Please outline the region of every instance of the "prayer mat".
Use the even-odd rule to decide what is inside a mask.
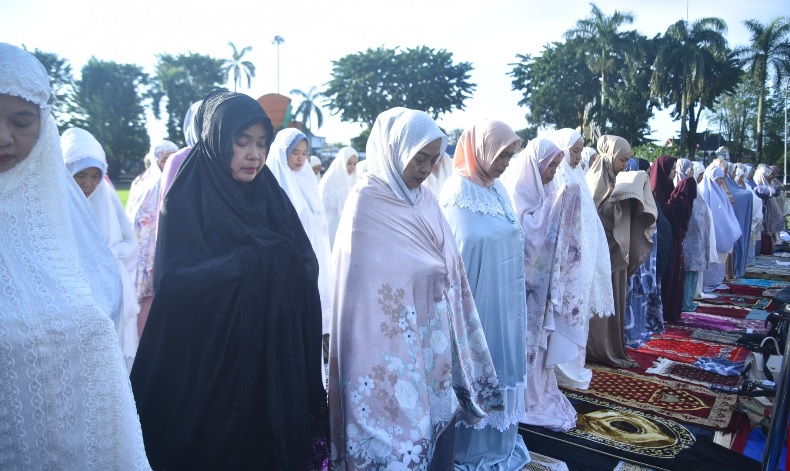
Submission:
[[[531,461],[521,471],[569,471],[568,465],[564,462],[547,456],[542,455],[530,450],[530,455]]]
[[[638,410],[709,428],[725,428],[729,422],[732,414],[731,408],[736,402],[737,396],[733,394],[718,394],[706,387],[650,376],[644,376],[624,370],[617,370],[606,367],[594,366],[590,386],[588,390],[564,389],[575,393],[594,397]]]
[[[767,311],[755,309],[756,310],[751,310],[747,316],[746,315],[746,319],[751,320],[760,320],[765,321],[765,320],[771,313]]]
[[[694,329],[689,336],[691,338],[729,345],[736,345],[738,340],[742,334],[740,333],[736,333],[704,329]]]
[[[733,306],[736,308],[742,308],[748,310],[756,309],[767,310],[773,310],[775,303],[772,299],[761,297],[745,295],[718,294],[716,298],[696,299],[703,305],[724,305]],[[700,311],[697,309],[698,312],[703,312],[713,314],[717,314],[716,312]],[[741,317],[724,314],[719,314],[729,317]]]
[[[690,447],[699,437],[713,437],[714,432],[691,424],[683,424],[671,419],[644,412],[571,391],[565,391],[566,395],[578,414],[577,427],[565,433],[550,431],[542,427],[519,425],[519,431],[530,449],[544,455],[561,457],[571,470],[598,471],[612,471],[622,460],[657,470],[670,470],[674,468],[674,459],[682,450]]]
[[[759,332],[766,332],[767,330],[762,320],[741,319],[731,318],[695,312],[683,312],[680,319],[671,325],[675,327],[684,327],[703,328],[711,330],[718,330],[731,332],[734,331],[739,331],[743,332],[749,329]]]
[[[769,280],[782,281],[790,281],[790,267],[786,266],[778,266],[774,264],[772,265],[758,265],[746,268],[746,275],[754,277],[757,277]]]
[[[614,471],[652,471],[652,468],[647,467],[623,461],[621,461],[614,469]]]
[[[657,357],[662,357],[688,364],[692,364],[701,357],[724,358],[734,362],[743,361],[750,352],[745,348],[736,346],[719,344],[712,342],[690,338],[682,338],[663,334],[653,336],[650,340],[642,344],[639,348],[639,352],[652,354]]]
[[[728,283],[728,285],[734,285],[749,286],[760,287],[764,289],[768,289],[772,288],[781,289],[786,287],[790,285],[785,282],[778,282],[774,280],[765,279],[757,278],[741,278],[737,281],[732,283]]]
[[[711,384],[716,384],[734,387],[739,386],[742,380],[739,376],[724,376],[716,373],[710,372],[695,366],[677,362],[663,358],[658,358],[655,362],[652,367],[646,370],[647,374],[663,376],[708,387]],[[737,398],[735,395],[731,395],[733,398],[733,405]]]
[[[699,302],[694,312],[732,318],[745,319],[749,312],[749,309],[744,309],[737,307],[724,306],[705,304]]]
[[[771,288],[763,291],[761,296],[764,297],[769,298],[773,298],[778,295],[778,293],[783,289],[777,288]]]

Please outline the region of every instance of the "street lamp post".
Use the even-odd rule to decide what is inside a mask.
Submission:
[[[284,39],[280,36],[276,35],[271,43],[276,45],[277,49],[277,92],[279,95],[280,89],[280,63],[279,48],[280,44],[284,43]]]

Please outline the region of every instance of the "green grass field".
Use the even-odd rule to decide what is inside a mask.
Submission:
[[[119,184],[115,186],[117,195],[118,195],[121,202],[125,209],[127,201],[128,200],[129,190],[130,184]]]

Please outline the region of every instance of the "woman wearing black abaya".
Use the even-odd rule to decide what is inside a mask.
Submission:
[[[131,376],[148,456],[153,469],[182,470],[249,469],[294,470],[309,469],[313,455],[313,441],[327,443],[315,430],[325,427],[326,396],[321,380],[321,310],[317,286],[318,263],[295,210],[264,162],[273,136],[271,121],[257,102],[245,95],[214,91],[206,97],[198,113],[197,128],[200,139],[187,158],[166,197],[160,218],[154,278],[156,294]],[[319,456],[327,450],[317,446]]]
[[[661,291],[664,319],[669,322],[674,322],[680,319],[683,301],[684,266],[683,253],[683,242],[688,228],[693,201],[696,197],[696,182],[688,181],[675,187],[674,183],[676,158],[663,155],[657,158],[650,175],[651,185],[657,208],[663,212],[671,228],[671,247],[669,255],[657,255],[667,261],[666,269],[661,278]]]

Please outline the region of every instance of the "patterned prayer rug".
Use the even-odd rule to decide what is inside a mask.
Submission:
[[[713,431],[688,424],[683,424],[671,419],[629,408],[587,395],[566,391],[567,396],[578,414],[577,427],[566,433],[553,432],[541,427],[519,425],[519,431],[530,449],[544,455],[561,457],[571,470],[598,471],[612,471],[622,460],[657,470],[672,470],[675,457],[684,449],[690,447],[698,437],[713,437]]]
[[[631,408],[710,428],[723,428],[727,426],[732,415],[731,406],[736,403],[737,396],[730,394],[718,394],[706,387],[650,376],[644,376],[623,370],[617,370],[596,365],[592,367],[593,375],[589,389],[583,391],[570,389],[564,391],[591,396]]]
[[[701,357],[724,358],[734,362],[743,361],[749,352],[746,348],[729,345],[723,345],[707,341],[690,338],[681,338],[664,334],[662,335],[655,335],[638,349],[639,352],[651,354],[657,357],[662,357],[688,364],[692,364]]]
[[[680,319],[672,325],[679,327],[703,328],[713,330],[718,330],[730,332],[735,331],[745,331],[748,329],[753,329],[758,332],[767,332],[763,320],[738,319],[694,312],[683,312]]]
[[[714,305],[698,302],[698,305],[694,312],[695,312],[739,319],[745,319],[749,312],[749,309],[745,309],[738,307],[734,307],[726,305]]]
[[[704,370],[695,366],[663,358],[658,358],[651,368],[647,369],[646,373],[654,375],[664,376],[683,381],[705,386],[712,384],[718,384],[728,386],[739,386],[742,380],[739,376],[725,376]],[[737,399],[733,394],[733,399]]]
[[[736,345],[737,340],[741,337],[742,333],[736,333],[704,329],[694,329],[689,336],[692,338],[729,345]]]
[[[530,450],[530,454],[531,462],[526,465],[521,471],[569,471],[567,464],[562,461],[546,456],[542,455]]]
[[[699,299],[696,301],[706,304],[735,306],[737,308],[742,308],[748,310],[756,309],[767,310],[772,310],[775,304],[773,300],[763,297],[743,295],[723,294],[718,294],[716,298]],[[696,310],[698,311],[707,313],[716,314],[716,312],[702,311]],[[730,317],[741,317],[739,316],[727,316]]]

